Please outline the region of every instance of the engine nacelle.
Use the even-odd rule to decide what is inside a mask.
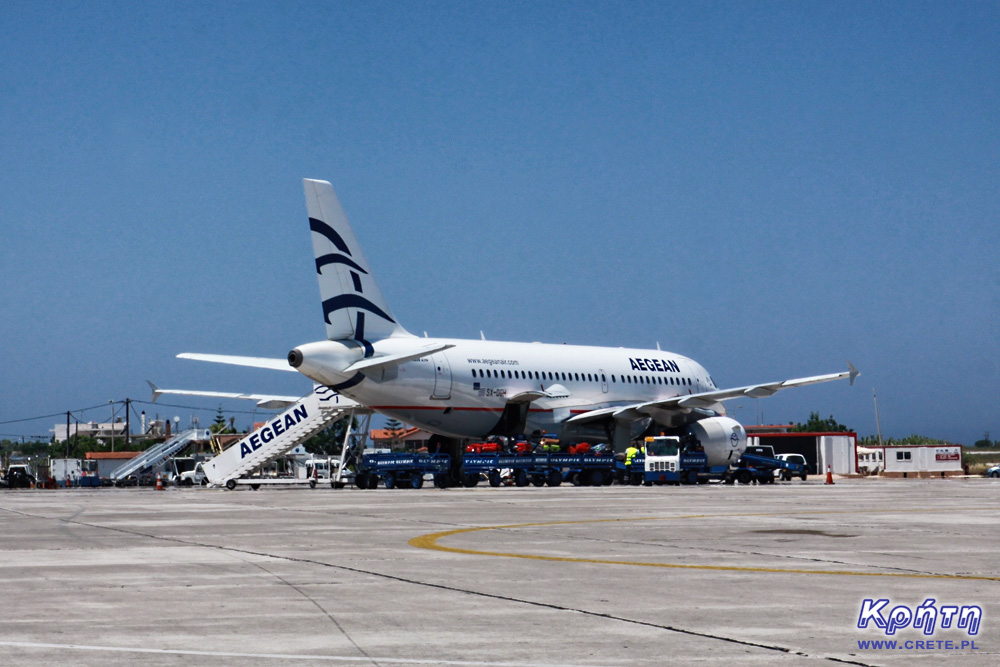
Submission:
[[[360,342],[349,340],[335,341],[329,340],[305,344],[293,349],[288,355],[289,365],[316,382],[328,386],[335,386],[351,380],[355,373],[344,373],[345,369],[364,358],[364,349]]]
[[[699,440],[708,458],[708,465],[713,466],[734,463],[738,461],[747,444],[747,435],[743,426],[735,420],[728,417],[712,417],[697,421],[689,426],[688,433]]]

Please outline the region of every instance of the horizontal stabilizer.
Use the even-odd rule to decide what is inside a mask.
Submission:
[[[296,369],[291,367],[286,359],[267,358],[216,354],[188,353],[177,354],[177,358],[234,365],[285,371],[296,372]]]
[[[400,365],[407,362],[426,357],[441,351],[455,347],[455,344],[440,344],[428,346],[416,352],[410,353],[406,353],[367,358],[353,364],[343,371],[344,374],[348,374],[360,371],[360,372],[371,371],[375,369]]]
[[[288,407],[298,402],[302,397],[259,394],[195,390],[161,389],[151,382],[147,381],[153,392],[152,402],[156,402],[160,396],[165,395],[196,396],[233,399],[250,400],[257,401],[257,407],[264,409],[280,409]]]

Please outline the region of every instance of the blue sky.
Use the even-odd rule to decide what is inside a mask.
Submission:
[[[840,382],[729,405],[745,423],[804,421],[812,410],[831,415],[865,435],[876,432],[871,389],[877,388],[884,435],[922,434],[971,444],[987,431],[999,439],[1000,191],[1000,6],[996,3],[617,3],[338,3],[48,3],[7,2],[0,28],[0,341],[0,437],[45,434],[57,420],[9,421],[103,404],[84,419],[106,420],[108,399],[150,399],[145,379],[170,387],[303,394],[310,383],[298,375],[175,360],[186,351],[284,357],[290,348],[324,335],[300,178],[332,181],[395,313],[410,331],[449,336],[591,344],[667,349],[696,358],[722,387],[839,371],[850,360],[864,373],[853,388]],[[206,410],[142,405],[151,415],[211,418],[218,401],[190,399],[173,402]],[[250,404],[224,401],[225,410],[250,410]]]

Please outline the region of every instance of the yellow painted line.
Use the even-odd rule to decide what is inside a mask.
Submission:
[[[897,509],[881,510],[859,510],[800,511],[784,513],[750,513],[717,515],[703,514],[666,517],[644,517],[542,522],[464,528],[428,534],[413,538],[407,543],[413,547],[430,550],[468,555],[545,561],[694,570],[823,575],[841,576],[996,581],[1000,581],[1000,577],[990,576],[855,571],[847,570],[828,570],[715,565],[661,562],[649,562],[552,556],[511,552],[500,552],[450,547],[439,544],[439,540],[452,536],[477,532],[526,528],[602,523],[652,521],[666,521],[696,519],[727,519],[756,516],[789,516],[835,514],[910,513],[943,513],[951,510]],[[996,508],[984,507],[980,508],[963,508],[963,511],[996,511]]]

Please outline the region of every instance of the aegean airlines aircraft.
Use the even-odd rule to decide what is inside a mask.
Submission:
[[[719,390],[707,370],[694,360],[672,352],[622,348],[418,337],[403,329],[385,300],[333,189],[329,182],[306,179],[304,185],[327,339],[301,345],[289,352],[287,360],[225,355],[184,353],[182,358],[284,370],[295,370],[377,412],[433,432],[444,449],[456,452],[461,438],[554,432],[566,440],[609,440],[619,452],[634,438],[647,433],[695,436],[701,443],[712,466],[736,461],[746,446],[746,433],[740,422],[726,416],[724,400],[767,397],[783,389],[843,379],[853,381],[859,372],[848,362],[849,371]]]

